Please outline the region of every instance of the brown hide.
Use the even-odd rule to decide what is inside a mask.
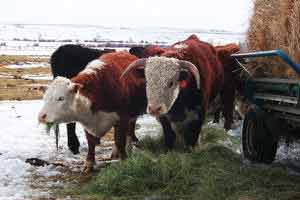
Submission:
[[[194,64],[198,69],[200,74],[201,80],[201,89],[203,93],[203,107],[205,111],[208,109],[209,102],[213,100],[219,92],[222,85],[223,85],[224,73],[223,68],[219,60],[216,52],[213,46],[208,43],[199,40],[196,35],[191,35],[190,37],[183,41],[178,42],[169,47],[165,48],[161,48],[157,46],[148,46],[145,50],[147,56],[161,56],[177,58],[177,59],[182,60],[188,61]]]
[[[233,116],[234,106],[236,91],[240,89],[241,84],[241,80],[239,78],[239,67],[235,60],[231,56],[231,54],[239,52],[240,50],[239,46],[235,44],[226,44],[228,45],[220,46],[216,46],[215,48],[217,52],[219,58],[224,68],[224,83],[221,94],[221,100],[220,105],[219,105],[223,113],[225,119],[224,128],[226,129],[230,129],[233,121]],[[215,113],[215,117],[217,117],[218,118],[219,113]],[[216,118],[215,119],[215,121],[219,121]]]
[[[126,52],[118,52],[112,53],[105,54],[98,59],[105,63],[104,67],[100,69],[94,69],[94,73],[87,73],[84,71],[72,79],[73,83],[74,82],[83,84],[84,86],[80,91],[81,94],[88,98],[93,103],[91,108],[94,113],[100,110],[104,111],[113,112],[126,112],[130,111],[133,115],[138,114],[133,112],[139,112],[142,106],[145,102],[145,83],[143,79],[139,79],[134,76],[134,74],[130,74],[126,80],[120,80],[120,75],[128,65],[138,58]],[[140,97],[139,100],[136,98]],[[132,108],[129,106],[133,106]],[[131,103],[134,102],[135,104]]]

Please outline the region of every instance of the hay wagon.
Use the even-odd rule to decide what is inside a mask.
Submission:
[[[300,138],[300,80],[277,78],[254,78],[249,75],[245,83],[245,97],[250,103],[250,107],[245,116],[243,124],[241,140],[243,155],[245,158],[255,162],[264,163],[271,163],[275,158],[279,139],[284,138],[288,140]],[[300,73],[300,69],[285,53],[280,50],[274,50],[270,51],[264,51],[245,53],[240,53],[232,55],[244,69],[243,63],[238,61],[261,57],[279,57],[298,74]]]

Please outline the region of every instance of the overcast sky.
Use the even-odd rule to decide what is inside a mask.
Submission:
[[[252,4],[252,0],[105,0],[85,0],[81,1],[75,0],[1,0],[0,22],[9,23],[60,24],[84,24],[110,26],[139,27],[143,26],[162,27],[194,28],[205,29],[217,29],[236,30],[241,31],[246,29],[248,19],[251,12]]]

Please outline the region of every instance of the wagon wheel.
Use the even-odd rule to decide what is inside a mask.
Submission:
[[[266,126],[266,122],[267,114],[262,111],[258,109],[250,109],[246,115],[244,121],[242,133],[242,148],[243,154],[245,158],[255,162],[262,163],[271,163],[275,158],[276,153],[277,149],[278,141],[272,134],[268,127]]]

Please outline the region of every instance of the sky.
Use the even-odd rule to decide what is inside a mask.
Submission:
[[[246,29],[248,20],[251,13],[252,4],[252,0],[159,0],[85,0],[81,1],[77,0],[5,0],[1,2],[0,23],[19,23],[42,24],[81,24],[107,26],[138,27],[161,27],[184,28],[207,29],[222,29],[234,31],[242,31]]]

